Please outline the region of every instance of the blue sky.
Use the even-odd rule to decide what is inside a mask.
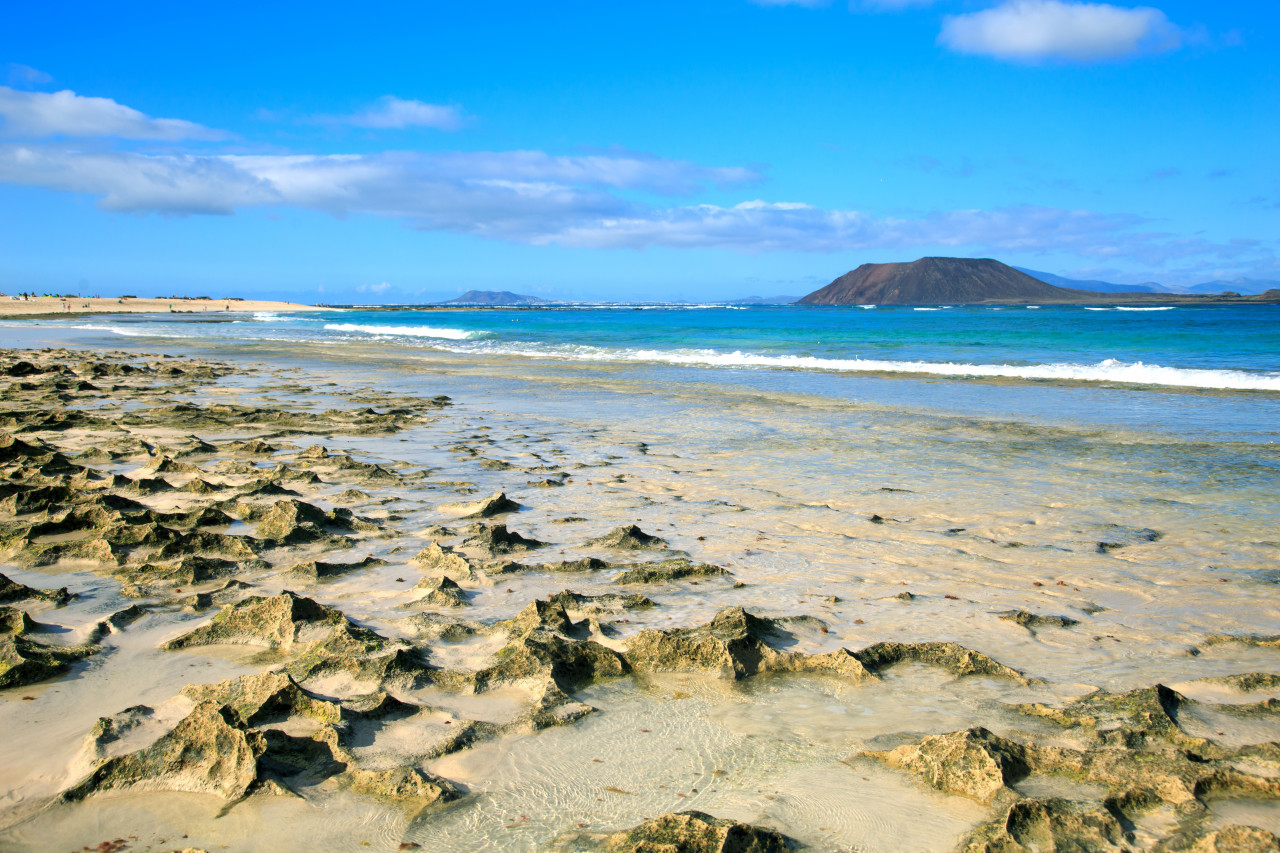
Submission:
[[[1069,276],[1182,284],[1239,277],[1280,279],[1280,11],[1271,3],[1081,3],[1068,0],[730,0],[651,3],[431,3],[9,4],[0,27],[0,289],[95,293],[250,295],[333,302],[426,301],[473,289],[503,289],[565,299],[710,299],[809,292],[861,263],[941,255],[989,257]]]

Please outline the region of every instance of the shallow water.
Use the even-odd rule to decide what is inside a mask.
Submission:
[[[370,554],[389,564],[320,583],[279,572],[259,579],[258,595],[294,588],[392,637],[406,637],[421,573],[407,560],[428,542],[428,525],[458,523],[442,505],[503,490],[525,508],[505,518],[511,528],[551,544],[517,560],[534,563],[603,554],[585,541],[631,521],[697,559],[727,567],[735,577],[643,588],[658,607],[602,618],[616,644],[642,629],[699,625],[728,605],[766,616],[814,615],[822,622],[795,626],[792,651],[820,652],[890,640],[955,640],[1048,683],[1031,687],[987,679],[957,679],[926,666],[901,667],[865,686],[812,677],[769,677],[738,684],[700,676],[623,679],[593,686],[576,697],[600,709],[573,726],[500,739],[429,763],[430,770],[469,786],[472,800],[416,816],[320,785],[302,800],[253,798],[222,814],[215,798],[170,794],[107,795],[12,822],[73,778],[81,739],[99,716],[141,703],[160,706],[189,681],[210,682],[262,667],[245,648],[161,652],[155,647],[212,616],[160,611],[108,638],[109,653],[91,658],[66,679],[0,694],[0,727],[32,735],[0,742],[2,849],[73,848],[120,835],[246,850],[305,831],[315,849],[349,849],[355,837],[383,850],[409,840],[432,850],[534,850],[567,832],[617,830],[666,811],[690,808],[773,826],[821,850],[948,850],[988,814],[983,805],[937,793],[857,753],[893,747],[907,737],[981,724],[997,732],[1072,745],[1071,734],[1041,727],[1005,707],[1012,702],[1057,702],[1099,688],[1116,691],[1249,671],[1280,671],[1280,650],[1203,642],[1209,634],[1273,634],[1279,621],[1280,449],[1251,435],[1247,442],[1161,419],[1142,429],[1143,391],[1084,389],[1079,400],[1120,396],[1124,410],[1053,421],[1042,408],[1063,389],[913,382],[928,391],[904,406],[893,402],[905,380],[872,400],[822,392],[818,378],[789,387],[735,375],[717,383],[679,368],[547,363],[376,348],[255,344],[248,354],[208,341],[209,355],[263,362],[267,376],[229,376],[204,401],[272,399],[293,409],[330,407],[330,393],[377,402],[400,393],[453,395],[456,405],[435,421],[390,437],[317,436],[310,441],[381,464],[401,460],[428,474],[412,492],[361,487],[402,517],[403,536],[317,557],[346,563]],[[590,594],[625,591],[601,574],[514,574],[463,585],[472,604],[457,616],[493,623],[562,588]],[[24,572],[5,565],[4,574],[34,586],[66,585],[83,596],[69,607],[36,615],[76,638],[129,601],[91,572]],[[520,691],[473,697],[426,691],[411,697],[460,718],[505,722],[522,708]],[[1195,733],[1232,745],[1276,739],[1275,726],[1192,710],[1186,716]],[[433,661],[448,666],[478,666],[497,647],[490,636],[433,645]],[[1074,627],[1024,628],[999,616],[1014,609],[1075,618]],[[387,727],[369,746],[401,758],[413,755],[414,732]],[[1215,804],[1215,821],[1232,816],[1274,822],[1274,804]],[[1261,404],[1257,400],[1185,394],[1186,408]],[[1191,686],[1192,698],[1228,702],[1225,689]],[[1004,402],[1014,398],[1038,415],[1012,419]],[[561,488],[529,485],[558,471],[570,475]],[[1032,778],[1025,793],[1073,794]],[[138,338],[141,351],[190,346]],[[963,402],[929,409],[928,400],[952,393]],[[515,469],[484,467],[483,459],[505,461]],[[319,504],[341,489],[321,487]],[[1163,399],[1154,412],[1179,408]]]

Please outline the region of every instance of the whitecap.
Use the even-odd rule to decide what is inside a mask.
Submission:
[[[327,324],[323,327],[328,331],[364,333],[379,336],[392,336],[419,337],[454,340],[469,340],[487,334],[487,332],[440,327],[420,326],[381,326],[344,323],[345,324]]]

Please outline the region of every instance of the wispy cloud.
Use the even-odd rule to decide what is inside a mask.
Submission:
[[[0,182],[95,196],[105,211],[173,215],[229,215],[252,208],[318,210],[337,216],[374,216],[398,220],[413,228],[465,234],[517,243],[605,249],[658,247],[763,252],[833,252],[868,249],[913,251],[951,248],[966,253],[1069,253],[1108,262],[1128,258],[1156,269],[1166,262],[1256,264],[1274,259],[1274,244],[1237,240],[1223,242],[1140,230],[1147,226],[1139,216],[1026,205],[986,209],[928,211],[890,217],[860,210],[823,208],[804,203],[760,199],[725,205],[640,201],[691,195],[712,187],[731,190],[761,180],[758,171],[739,167],[714,167],[617,149],[565,157],[540,151],[342,154],[146,153],[128,149],[119,141],[217,137],[217,132],[189,122],[152,118],[108,99],[80,97],[68,92],[39,97],[0,86],[0,112],[5,136],[47,137],[0,143]],[[924,158],[920,168],[941,169],[946,165]],[[72,143],[74,136],[101,137]]]
[[[809,8],[816,8],[828,5],[832,0],[750,0],[751,4],[762,6],[784,6],[791,5]]]
[[[109,137],[138,140],[213,140],[225,138],[226,134],[186,120],[151,117],[108,98],[82,96],[68,90],[50,93],[21,91],[0,85],[0,136],[33,138],[52,137]]]
[[[938,0],[850,0],[850,9],[856,9],[860,7],[878,10],[896,11],[916,7],[923,7],[933,5]]]
[[[53,81],[53,77],[47,73],[26,65],[18,63],[9,63],[7,67],[7,79],[10,85],[21,87],[40,86],[49,84]]]
[[[448,131],[458,130],[464,125],[466,118],[456,106],[432,104],[412,99],[402,99],[392,95],[385,95],[366,108],[351,114],[336,116],[320,116],[316,119],[323,123],[342,124],[371,129],[402,129],[414,127],[425,127]]]
[[[946,17],[938,42],[959,53],[984,55],[1006,60],[1029,62],[1060,60],[1083,62],[1114,60],[1141,54],[1176,49],[1183,42],[1182,32],[1158,9],[1147,7],[1126,8],[1103,3],[1065,2],[1061,0],[1008,0],[995,8],[977,12]]]
[[[637,154],[555,156],[537,151],[351,155],[177,155],[77,149],[66,145],[0,145],[0,182],[30,185],[99,196],[104,210],[177,214],[229,214],[243,207],[277,205],[321,209],[338,215],[365,213],[406,219],[424,227],[491,233],[514,240],[555,226],[551,221],[538,227],[536,217],[622,213],[628,206],[609,190],[638,190],[676,196],[709,185],[724,185],[757,179],[755,172],[739,168],[717,168]],[[526,215],[533,218],[525,225],[510,224]]]
[[[665,192],[692,186],[748,180],[755,175],[747,170],[709,168],[690,163],[635,156],[558,157],[535,151],[444,154],[208,156],[82,151],[66,146],[0,146],[0,180],[98,196],[102,207],[112,211],[178,214],[228,214],[250,207],[281,206],[320,210],[339,216],[362,214],[399,219],[416,228],[469,234],[520,243],[600,248],[719,248],[751,253],[766,251],[832,252],[852,249],[969,246],[1030,251],[1088,248],[1140,223],[1133,217],[1039,207],[944,211],[909,217],[878,217],[855,210],[832,210],[801,203],[754,200],[727,207],[714,205],[654,206],[627,200],[614,191],[638,189]]]

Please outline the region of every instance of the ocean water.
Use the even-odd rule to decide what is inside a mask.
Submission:
[[[79,849],[87,840],[128,835],[243,851],[306,834],[317,850],[348,850],[354,837],[376,849],[542,850],[562,832],[618,829],[661,812],[692,808],[776,827],[819,850],[944,851],[988,815],[978,804],[934,792],[858,753],[976,724],[1024,741],[1061,736],[1006,706],[1159,684],[1214,701],[1261,701],[1197,679],[1254,671],[1280,672],[1280,649],[1204,642],[1210,634],[1272,635],[1280,621],[1280,387],[1275,307],[1130,311],[1071,308],[761,308],[640,306],[599,308],[104,317],[12,322],[0,327],[5,344],[208,356],[243,367],[191,395],[194,400],[303,409],[404,405],[402,395],[451,394],[455,405],[395,436],[316,436],[313,440],[361,459],[431,472],[411,487],[370,488],[378,505],[403,516],[396,535],[336,559],[378,556],[385,565],[305,588],[305,593],[392,637],[403,636],[411,563],[432,525],[458,523],[444,508],[456,500],[503,490],[522,507],[505,519],[512,529],[550,544],[535,561],[609,555],[589,542],[623,523],[636,523],[697,560],[726,567],[734,577],[645,588],[657,605],[614,623],[610,642],[624,643],[639,630],[701,625],[727,606],[770,617],[813,616],[823,623],[795,623],[795,650],[822,653],[884,641],[956,641],[1044,681],[1030,686],[904,665],[880,682],[850,685],[824,678],[758,678],[743,684],[697,675],[600,682],[578,696],[601,710],[575,726],[503,738],[426,765],[471,789],[473,801],[417,817],[323,788],[299,798],[252,798],[234,807],[192,794],[129,793],[36,812],[30,820],[0,829],[0,849]],[[162,706],[192,677],[208,682],[251,668],[240,658],[156,650],[192,615],[171,611],[110,638],[112,648],[72,682],[51,682],[41,702],[0,703],[0,723],[19,734],[0,745],[0,765],[12,768],[0,807],[37,803],[66,784],[78,739],[102,715],[141,702]],[[466,618],[491,623],[567,587],[589,595],[617,592],[613,572],[570,576],[532,572],[469,585]],[[81,597],[45,620],[85,627],[126,604],[109,580],[84,570],[46,575],[5,567],[6,574],[30,585],[67,585]],[[428,688],[404,698],[469,718],[500,721],[519,703],[508,695],[465,696]],[[1275,729],[1187,718],[1199,733],[1240,744],[1275,740]],[[1213,817],[1280,827],[1280,804],[1214,804]],[[437,663],[476,667],[492,647],[465,643],[433,645]],[[1078,619],[1077,627],[1030,630],[1001,617],[1011,609]],[[409,720],[374,742],[391,753],[422,735]],[[295,576],[254,577],[259,595],[299,588]],[[306,498],[323,503],[345,485],[334,481]],[[569,476],[555,489],[543,479],[557,471]]]
[[[1165,430],[1191,437],[1234,438],[1251,442],[1275,440],[1280,417],[1280,306],[1141,307],[1061,306],[801,307],[800,306],[644,305],[436,311],[358,308],[337,312],[102,317],[11,323],[68,327],[109,338],[144,337],[221,345],[355,344],[386,352],[453,354],[466,364],[492,359],[528,362],[529,368],[606,366],[659,382],[706,382],[993,417]]]

